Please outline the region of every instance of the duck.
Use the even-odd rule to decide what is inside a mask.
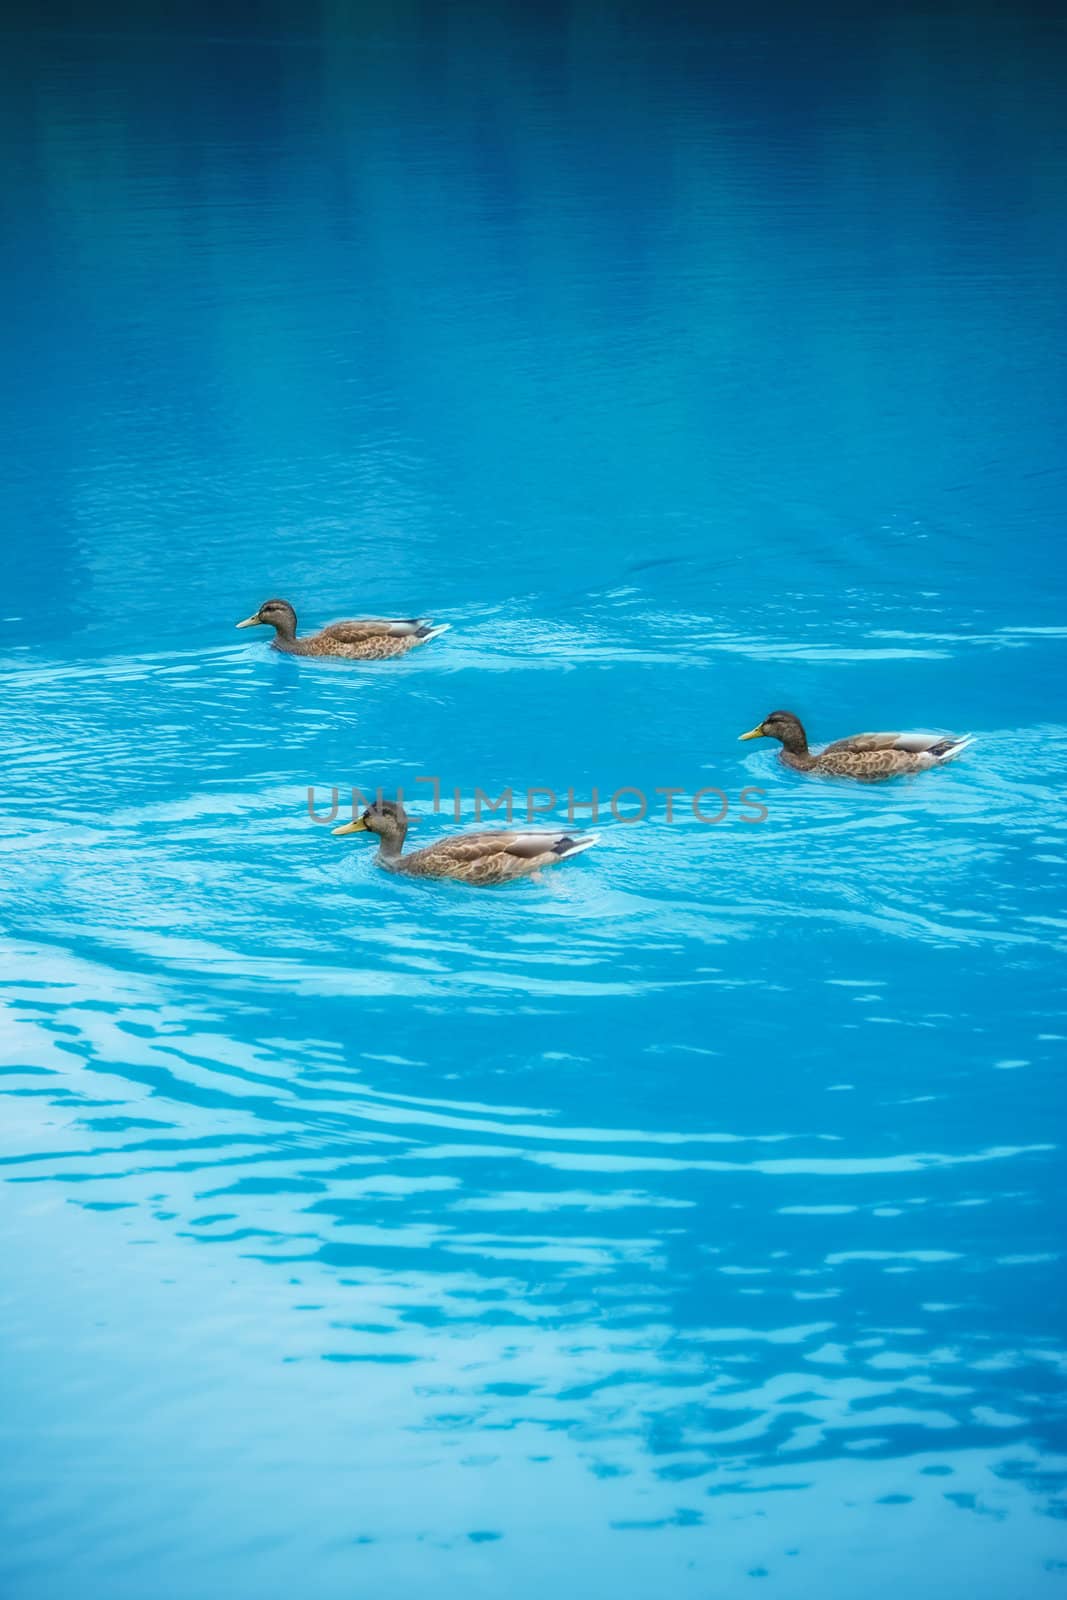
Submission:
[[[405,856],[402,849],[410,822],[401,801],[378,799],[363,811],[361,816],[332,830],[335,836],[367,831],[378,836],[377,862],[384,870],[416,878],[449,879],[480,887],[497,886],[556,865],[592,847],[599,841],[600,835],[533,830],[466,832],[442,838]]]
[[[272,626],[275,630],[273,648],[292,655],[311,657],[332,657],[353,660],[377,660],[400,656],[446,631],[450,624],[433,625],[432,618],[398,619],[356,619],[339,621],[328,625],[317,633],[297,638],[297,613],[288,601],[270,598],[254,614],[234,625],[240,629],[262,625]]]
[[[922,772],[952,762],[973,740],[972,736],[946,736],[922,733],[863,733],[833,742],[816,755],[809,750],[805,729],[797,716],[789,711],[777,710],[752,730],[739,736],[742,741],[765,737],[778,740],[782,746],[779,758],[788,766],[800,772],[813,772],[871,782]]]

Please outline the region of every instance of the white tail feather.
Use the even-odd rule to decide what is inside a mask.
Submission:
[[[565,859],[575,854],[580,853],[597,844],[602,836],[598,834],[581,835],[574,840],[571,848],[561,853],[560,860]]]
[[[943,764],[955,759],[966,748],[974,742],[974,736],[967,735],[955,740],[948,750],[941,754],[937,759],[939,764]]]

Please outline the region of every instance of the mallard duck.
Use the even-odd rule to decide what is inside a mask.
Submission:
[[[739,736],[742,741],[768,737],[781,742],[780,760],[797,771],[822,773],[872,782],[923,771],[950,762],[973,741],[971,736],[959,737],[917,733],[864,733],[830,743],[818,754],[810,753],[804,728],[793,712],[773,711],[758,727]]]
[[[446,631],[449,624],[433,626],[431,619],[364,619],[344,620],[328,625],[318,633],[300,638],[296,636],[297,619],[294,609],[286,600],[272,599],[264,603],[256,613],[236,624],[237,629],[267,624],[275,629],[273,648],[294,655],[318,657],[337,657],[355,660],[375,660],[398,656]]]
[[[368,830],[379,838],[378,863],[383,869],[415,877],[452,879],[476,886],[496,886],[555,865],[597,844],[600,835],[531,830],[472,832],[446,837],[408,855],[402,854],[409,821],[401,801],[378,800],[362,812],[361,817],[332,830],[336,836]]]

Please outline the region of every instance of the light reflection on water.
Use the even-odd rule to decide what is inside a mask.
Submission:
[[[10,33],[24,143],[5,176],[22,232],[5,520],[11,545],[0,674],[3,1274],[5,1589],[25,1600],[64,1595],[482,1594],[726,1595],[757,1579],[771,1595],[1050,1594],[1066,1563],[1059,1103],[1064,822],[1061,392],[1062,104],[1047,21],[1025,12],[746,23],[573,4],[547,12],[327,7],[245,27],[119,15],[81,31],[29,21]],[[764,790],[765,823],[602,819],[602,846],[553,876],[494,895],[400,882],[306,816],[307,788],[406,786],[422,843],[455,823],[429,810],[431,774],[473,823],[473,791]],[[919,723],[978,735],[952,770],[875,790],[799,778],[736,736],[780,703],[802,710],[814,739]],[[412,657],[372,669],[281,659],[231,625],[272,592],[291,593],[309,627],[344,611],[433,611],[452,631]]]

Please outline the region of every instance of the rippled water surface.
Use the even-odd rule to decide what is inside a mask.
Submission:
[[[1050,8],[754,14],[626,5],[325,4],[174,14],[154,7],[5,20],[6,365],[0,709],[3,788],[0,1586],[9,1600],[540,1597],[915,1596],[1015,1600],[1060,1592],[1067,1563],[1062,1117],[1065,834],[1065,166],[1062,28]],[[602,846],[543,880],[492,893],[398,881],[308,816],[306,794],[381,785],[413,794],[417,843],[474,816],[474,788],[600,792]],[[815,738],[901,725],[974,732],[978,741],[951,770],[874,789],[797,777],[738,735],[779,704],[801,712]],[[432,612],[452,631],[403,661],[365,666],[285,659],[232,623],[278,592],[312,625],[343,614]],[[730,810],[712,826],[654,790],[721,788]],[[606,799],[623,786],[649,793],[645,822],[616,822]],[[766,821],[744,821],[743,787],[763,790]]]

